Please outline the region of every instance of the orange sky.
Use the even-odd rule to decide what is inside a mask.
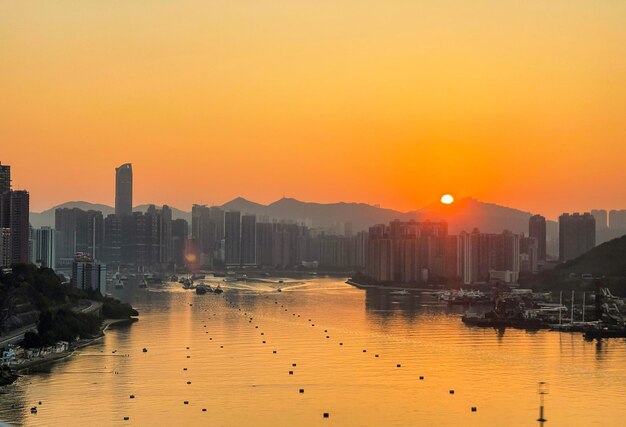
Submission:
[[[403,210],[416,209],[448,192],[556,216],[559,212],[594,208],[626,208],[626,2],[620,0],[592,1],[503,1],[263,0],[145,0],[105,1],[5,1],[0,4],[0,161],[13,167],[14,186],[30,190],[32,210],[41,210],[71,199],[113,204],[115,165],[132,161],[135,173],[135,203],[167,203],[187,210],[193,202],[222,203],[238,195],[260,202],[270,202],[284,195],[312,201],[363,201]]]

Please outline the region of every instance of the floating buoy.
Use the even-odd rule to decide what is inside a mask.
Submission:
[[[123,419],[126,421],[130,420],[129,419],[128,415],[127,417],[126,415]]]
[[[190,358],[189,354],[188,356],[187,354],[186,358]]]
[[[273,350],[273,354],[276,354],[278,352],[275,350]]]
[[[185,400],[183,403],[186,405],[190,404],[189,403],[189,401]]]
[[[266,342],[267,341],[263,341],[261,342],[265,344]]]
[[[477,411],[477,407],[471,407],[471,412],[476,412]]]
[[[206,412],[207,410],[208,409],[204,408],[203,407],[202,412]]]
[[[220,348],[223,348],[223,345],[221,345]]]
[[[42,401],[39,401],[38,404],[41,405],[42,405]]]
[[[296,363],[292,363],[292,367],[296,367]]]
[[[131,394],[130,397],[130,399],[134,399],[135,398],[134,394]]]
[[[148,351],[147,348],[143,348],[143,350],[142,350],[144,353]]]
[[[262,333],[261,331],[261,335],[264,335],[263,331]]]
[[[327,339],[331,338],[329,337],[331,336],[326,336]]]
[[[293,375],[293,371],[289,371],[289,375]]]
[[[185,368],[183,368],[184,371],[188,371],[187,370],[186,366]]]
[[[344,344],[341,342],[338,344],[341,346]]]
[[[329,413],[323,413],[323,417],[325,418],[329,418]]]
[[[419,380],[424,380],[424,376],[419,376]]]
[[[377,354],[375,354],[375,357],[377,358],[380,356]]]
[[[302,394],[304,393],[304,389],[299,389],[299,393]]]
[[[187,350],[189,350],[189,347],[186,347]]]
[[[450,391],[449,389],[449,394],[453,395],[455,392],[452,388]]]
[[[401,366],[401,364],[397,364],[397,368],[400,368]]]
[[[365,349],[363,349],[362,352],[365,353],[368,351]]]

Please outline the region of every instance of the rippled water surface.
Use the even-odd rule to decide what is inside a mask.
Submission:
[[[420,295],[394,296],[383,290],[360,290],[344,284],[343,280],[321,278],[294,284],[285,279],[282,292],[276,292],[277,283],[228,283],[224,295],[197,295],[173,283],[146,290],[128,288],[118,295],[140,309],[140,320],[132,325],[109,329],[105,338],[44,372],[23,378],[0,393],[0,420],[17,425],[148,425],[293,426],[316,425],[380,426],[525,426],[537,424],[538,406],[537,381],[547,381],[546,414],[550,426],[620,426],[626,419],[626,340],[584,341],[580,334],[467,328],[460,321],[460,310],[452,310]],[[29,408],[42,400],[38,415],[30,414]]]

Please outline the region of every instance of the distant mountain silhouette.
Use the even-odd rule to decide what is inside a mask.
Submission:
[[[55,221],[55,210],[59,208],[78,208],[86,211],[91,210],[101,211],[105,217],[106,216],[115,212],[114,208],[110,206],[102,204],[98,204],[82,201],[71,201],[59,205],[39,213],[34,212],[30,212],[30,222],[33,227],[38,228],[44,226],[54,227]],[[176,208],[172,208],[172,213],[173,219],[183,218],[188,221],[191,221],[191,212],[185,212]],[[133,208],[133,211],[145,212],[149,206],[149,204],[143,204]]]
[[[330,227],[338,223],[351,222],[354,231],[365,230],[371,225],[390,222],[395,219],[406,220],[447,220],[451,233],[457,233],[463,230],[470,231],[474,228],[479,228],[482,232],[499,233],[506,229],[519,233],[528,233],[528,220],[532,213],[469,198],[459,199],[451,205],[445,205],[438,202],[430,204],[416,211],[402,212],[362,203],[323,203],[305,202],[290,198],[282,198],[268,205],[261,204],[238,197],[220,206],[226,210],[235,210],[260,216],[266,216],[270,219],[304,222],[310,223],[314,227]],[[84,202],[68,202],[40,213],[31,213],[31,223],[35,228],[43,225],[54,226],[54,210],[59,207],[76,207],[87,210],[91,209],[100,210],[106,215],[115,211],[109,206]],[[548,220],[548,252],[556,255],[557,227],[555,222]],[[191,221],[191,213],[173,208],[173,217]],[[146,211],[148,204],[135,207],[134,211]]]

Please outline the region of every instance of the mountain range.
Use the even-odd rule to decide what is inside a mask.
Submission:
[[[483,232],[498,233],[507,229],[519,234],[528,232],[528,220],[532,213],[512,208],[484,202],[469,197],[460,199],[449,205],[436,202],[414,211],[403,212],[362,203],[323,203],[305,202],[290,198],[283,198],[267,205],[260,204],[238,197],[220,206],[226,210],[235,210],[271,219],[308,222],[312,227],[332,227],[339,223],[350,222],[354,231],[365,230],[371,225],[385,223],[395,219],[406,220],[444,220],[448,222],[450,233],[457,233],[463,230],[470,231],[476,227]],[[73,201],[64,203],[39,213],[31,212],[30,220],[33,227],[54,226],[55,208],[79,208],[85,210],[100,210],[105,216],[114,212],[114,207],[81,201]],[[550,250],[550,245],[555,245],[557,240],[557,222],[547,221],[548,249],[549,253],[557,253]],[[172,208],[174,220],[181,218],[191,222],[191,212]],[[146,211],[149,204],[136,206],[133,210],[142,212]]]

